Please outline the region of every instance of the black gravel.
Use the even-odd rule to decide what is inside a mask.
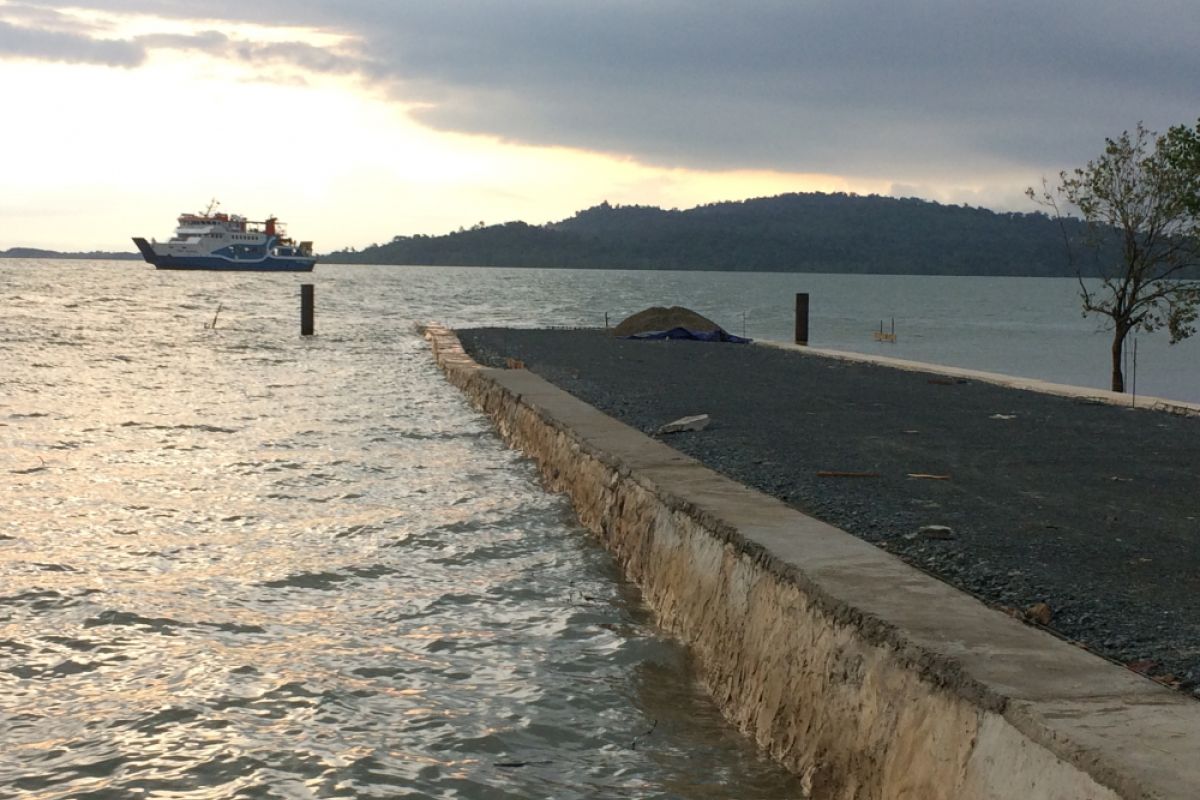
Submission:
[[[683,341],[634,341],[613,338],[603,331],[479,329],[458,331],[465,348],[481,363],[501,367],[509,357],[608,414],[648,433],[677,417],[705,413],[713,419],[707,430],[664,437],[670,444],[712,468],[898,555],[904,560],[999,607],[1019,611],[1039,602],[1050,605],[1053,631],[1104,656],[1200,694],[1200,419],[1096,404],[938,376],[800,355],[768,347]],[[821,477],[818,472],[878,473],[878,477]],[[930,525],[949,526],[953,533],[918,532]],[[913,478],[909,474],[950,475],[948,480]]]

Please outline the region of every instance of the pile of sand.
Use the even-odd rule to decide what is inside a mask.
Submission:
[[[613,336],[626,336],[655,331],[663,331],[678,327],[696,331],[708,331],[721,330],[719,325],[698,313],[684,307],[675,306],[670,308],[660,307],[651,307],[628,317],[613,329]]]

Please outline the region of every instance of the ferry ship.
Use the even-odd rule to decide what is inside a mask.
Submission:
[[[178,225],[172,238],[162,243],[138,237],[132,238],[144,258],[158,269],[203,270],[289,271],[300,272],[311,271],[317,259],[313,254],[311,241],[296,243],[286,235],[283,225],[273,216],[263,221],[250,221],[236,214],[214,213],[215,202],[200,214],[183,213],[177,218]]]

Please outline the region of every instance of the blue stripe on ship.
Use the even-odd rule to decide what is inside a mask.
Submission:
[[[233,259],[214,257],[175,257],[157,255],[152,263],[159,269],[184,269],[250,271],[311,271],[317,259],[290,258],[286,259],[273,257],[262,259],[240,261]]]
[[[144,238],[135,236],[134,240],[146,261],[160,269],[242,271],[278,271],[301,272],[311,271],[317,260],[315,257],[298,257],[284,258],[272,256],[239,259],[214,256],[174,256],[158,254]]]

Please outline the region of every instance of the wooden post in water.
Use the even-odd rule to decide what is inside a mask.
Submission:
[[[314,317],[315,305],[314,284],[301,284],[301,336],[310,336],[314,334]]]
[[[807,346],[809,333],[809,293],[796,293],[795,343],[799,345]]]

